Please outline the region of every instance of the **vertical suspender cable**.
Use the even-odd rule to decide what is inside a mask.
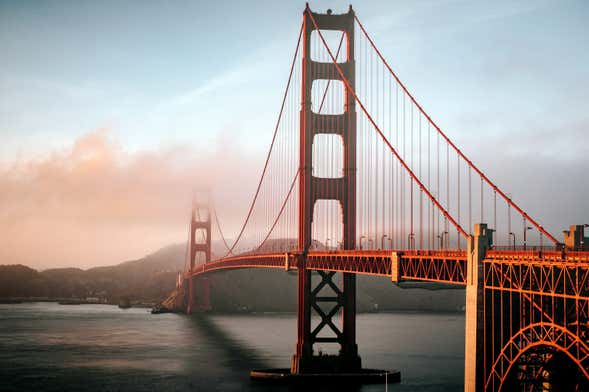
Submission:
[[[385,65],[391,74],[400,85],[418,109],[423,114],[439,133],[452,147],[460,157],[462,157],[467,163],[492,188],[512,207],[532,224],[542,233],[548,237],[553,243],[557,244],[558,240],[548,232],[537,222],[533,219],[496,186],[489,178],[470,161],[442,131],[410,93],[391,68],[378,49],[360,21],[356,15],[355,19],[364,35],[380,59]]]

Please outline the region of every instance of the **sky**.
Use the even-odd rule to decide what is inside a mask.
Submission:
[[[0,1],[0,264],[21,263],[36,268],[107,265],[140,257],[166,245],[183,241],[192,190],[204,184],[218,190],[228,235],[235,235],[255,186],[272,133],[305,3],[298,1]],[[560,231],[572,223],[589,223],[588,190],[589,145],[585,133],[589,127],[588,103],[589,65],[589,2],[566,1],[360,1],[353,6],[384,56],[417,99],[457,145],[519,203],[560,237]],[[312,10],[345,12],[349,2],[319,1],[310,3]]]

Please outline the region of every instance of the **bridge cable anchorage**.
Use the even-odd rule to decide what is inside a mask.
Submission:
[[[469,234],[459,225],[424,185],[411,169],[385,136],[368,111],[365,106],[356,93],[351,87],[350,83],[344,74],[321,32],[311,12],[307,11],[314,26],[335,67],[346,87],[354,97],[355,101],[359,104],[362,110],[381,138],[395,156],[406,171],[419,187],[437,207],[442,213],[456,228],[458,232],[468,239]]]
[[[237,237],[229,250],[230,251],[221,258],[227,257],[232,253],[242,236],[248,223],[259,195],[261,189],[262,183],[267,171],[270,158],[273,148],[275,144],[276,138],[281,121],[291,82],[294,71],[295,65],[299,50],[301,38],[303,31],[303,23],[301,26],[293,59],[291,64],[290,71],[286,87],[284,93],[281,106],[272,139],[259,182],[248,212],[244,222]]]
[[[364,35],[368,40],[371,46],[390,73],[396,81],[422,114],[433,126],[442,137],[469,166],[496,192],[512,207],[528,221],[537,228],[539,232],[547,236],[555,245],[560,242],[547,231],[536,221],[532,218],[486,176],[449,138],[433,120],[417,101],[392,69],[377,47],[356,15],[354,17]]]

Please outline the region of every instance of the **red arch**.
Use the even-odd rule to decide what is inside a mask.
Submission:
[[[492,372],[499,364],[503,357],[508,358],[505,354],[512,343],[517,347],[514,341],[523,334],[531,330],[538,328],[548,328],[555,329],[570,337],[580,349],[580,351],[585,353],[584,358],[589,357],[589,347],[575,334],[563,327],[555,324],[542,322],[531,324],[522,329],[506,343],[493,364],[490,373],[487,377],[485,385],[485,391],[488,387],[493,377],[498,376],[500,381],[499,390],[502,388],[506,378],[514,364],[523,354],[534,347],[545,346],[553,347],[567,355],[579,368],[585,376],[589,379],[589,370],[584,368],[581,362],[580,358],[575,357],[571,352],[561,345],[554,341],[540,341],[531,343],[524,347],[520,348],[516,355],[510,360],[507,368],[502,374],[498,372]]]

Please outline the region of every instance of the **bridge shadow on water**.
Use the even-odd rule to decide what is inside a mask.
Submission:
[[[262,368],[271,367],[271,365],[264,362],[261,358],[261,353],[254,348],[245,344],[244,342],[236,338],[216,324],[209,315],[200,313],[190,315],[190,321],[192,325],[220,350],[226,359],[226,364],[234,370],[240,372],[245,371],[244,365],[252,368]],[[249,375],[249,370],[246,371]]]
[[[224,359],[223,364],[236,375],[234,380],[242,384],[237,390],[257,392],[268,391],[291,392],[335,392],[347,391],[354,392],[361,391],[362,387],[358,385],[342,384],[333,385],[304,383],[261,381],[250,380],[249,373],[251,369],[265,369],[274,368],[276,364],[269,363],[263,359],[263,354],[258,350],[242,340],[237,339],[213,321],[209,314],[192,314],[189,319],[191,325],[201,336],[206,338],[210,344],[214,345]]]

